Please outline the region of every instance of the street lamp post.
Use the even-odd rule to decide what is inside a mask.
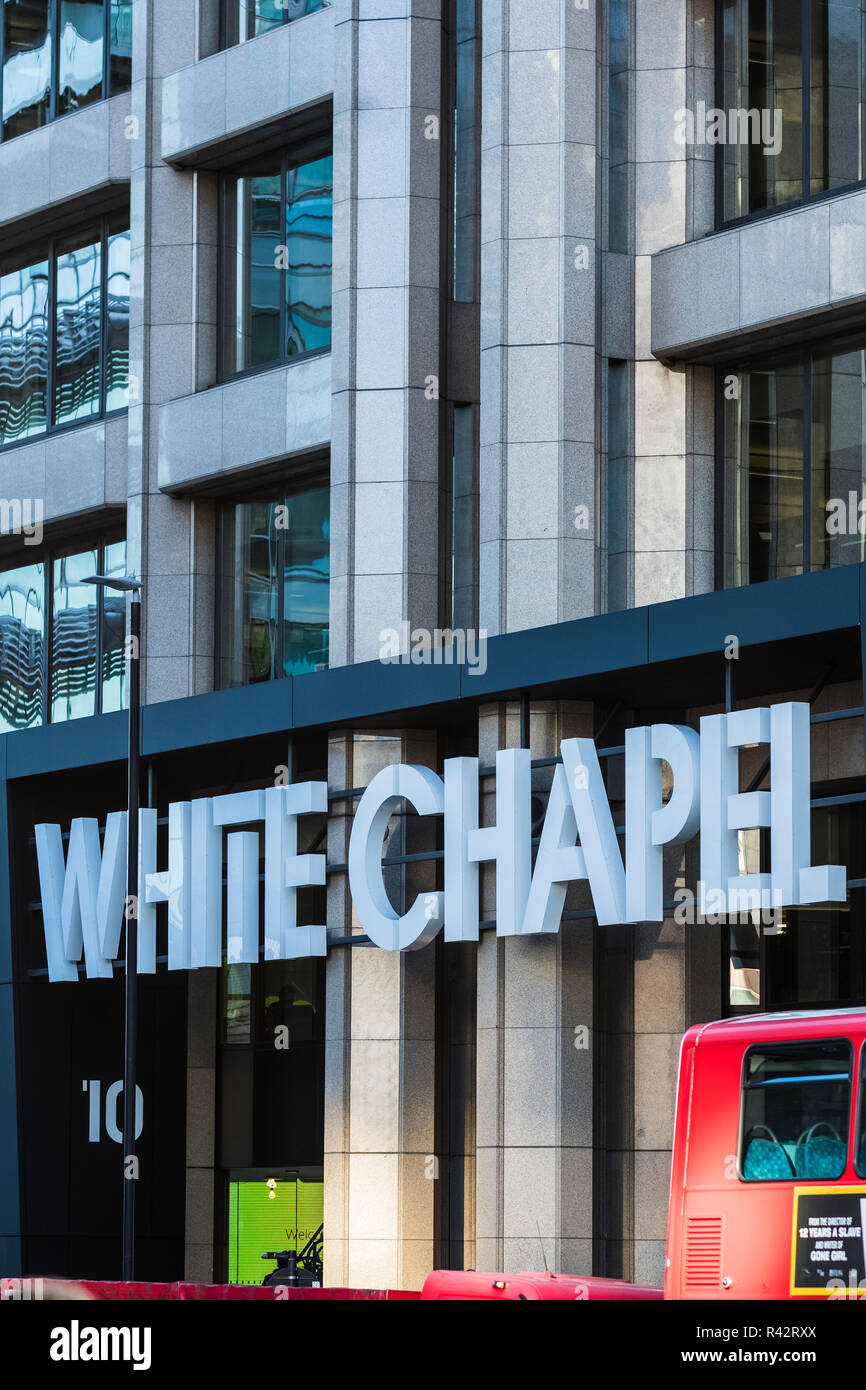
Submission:
[[[84,582],[130,594],[130,616],[127,653],[129,672],[128,812],[127,819],[127,884],[125,922],[125,971],[122,1153],[123,1173],[122,1224],[122,1279],[130,1282],[134,1277],[134,1231],[136,1166],[135,1162],[137,1065],[138,878],[139,856],[140,758],[140,651],[141,629],[141,582],[133,577],[92,576]]]

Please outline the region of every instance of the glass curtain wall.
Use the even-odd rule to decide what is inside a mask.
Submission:
[[[724,114],[723,138],[718,143],[725,221],[736,220],[855,184],[864,179],[864,78],[866,74],[866,0],[724,0],[719,9],[718,49],[720,56],[718,103]]]
[[[1,139],[10,139],[38,128],[54,119],[130,88],[131,72],[132,0],[32,0],[2,0],[0,75],[2,119]]]

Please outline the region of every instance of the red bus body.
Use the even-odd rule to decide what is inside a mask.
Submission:
[[[778,1300],[856,1296],[856,1282],[848,1293],[827,1286],[802,1291],[804,1260],[802,1243],[805,1202],[824,1199],[829,1216],[816,1221],[833,1221],[834,1207],[860,1214],[863,1255],[866,1260],[866,1171],[863,1165],[866,1147],[860,1127],[860,1091],[865,1090],[863,1045],[866,1038],[866,1010],[844,1009],[743,1017],[692,1027],[683,1039],[680,1059],[668,1223],[665,1299],[677,1300]],[[749,1049],[822,1040],[849,1040],[853,1048],[847,1162],[843,1173],[832,1181],[793,1177],[776,1181],[746,1181],[740,1171],[744,1068]],[[826,1274],[821,1257],[811,1253],[808,1258],[819,1262],[814,1274]],[[859,1162],[863,1178],[854,1169],[859,1145],[863,1144]]]

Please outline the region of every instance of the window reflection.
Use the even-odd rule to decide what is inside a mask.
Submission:
[[[59,722],[96,713],[97,605],[97,587],[82,582],[98,572],[98,557],[96,549],[60,558],[54,561],[53,584],[51,661],[51,721]]]
[[[128,401],[129,351],[130,254],[130,231],[122,230],[109,235],[107,242],[106,288],[105,409],[108,412],[125,407]]]
[[[20,135],[44,125],[49,120],[51,72],[51,38],[49,30],[49,0],[5,0],[3,7],[4,35],[3,93],[2,97],[3,139]]]
[[[329,347],[331,338],[332,210],[332,157],[328,157],[287,171],[286,220],[287,269],[286,280],[287,324],[286,355],[290,356]]]
[[[110,87],[112,95],[129,89],[131,81],[132,41],[132,0],[111,0],[109,21]]]
[[[324,487],[273,502],[244,503],[231,506],[224,513],[221,629],[221,685],[226,686],[253,683],[328,667],[329,586],[329,489]]]
[[[101,245],[88,240],[86,244],[60,251],[56,265],[56,323],[54,417],[57,424],[84,418],[99,412],[99,365],[101,322]]]
[[[44,431],[46,427],[48,364],[48,293],[49,267],[47,259],[0,275],[0,444],[14,443]]]
[[[293,168],[265,167],[245,175],[226,177],[223,186],[222,216],[223,286],[222,363],[224,376],[329,347],[331,332],[332,163],[330,156]]]
[[[58,115],[74,110],[102,97],[104,26],[104,0],[60,0],[58,64]]]
[[[42,681],[44,657],[44,567],[40,562],[0,573],[0,733],[41,724],[43,713]]]
[[[103,593],[103,607],[101,647],[102,711],[107,712],[126,708],[127,702],[125,643],[127,602],[125,594],[105,589]],[[120,541],[105,546],[103,566],[101,572],[108,577],[122,577],[127,573],[126,552],[126,541]]]
[[[326,7],[331,0],[223,0],[224,47],[229,47],[271,31],[291,21]]]
[[[129,288],[130,247],[129,232],[122,218],[108,224],[105,238],[96,230],[59,244],[44,258],[21,267],[13,261],[0,266],[0,446],[19,443],[55,425],[61,426],[127,407],[128,397]],[[47,398],[52,352],[53,356],[53,413],[49,416]],[[50,304],[52,260],[54,264],[54,305]],[[105,304],[103,300],[103,258],[105,263]]]

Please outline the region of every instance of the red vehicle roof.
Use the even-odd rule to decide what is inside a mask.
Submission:
[[[716,1045],[753,1042],[758,1038],[774,1037],[780,1040],[847,1035],[866,1035],[866,1007],[823,1010],[800,1010],[781,1013],[746,1015],[694,1026],[685,1034],[684,1045]]]

